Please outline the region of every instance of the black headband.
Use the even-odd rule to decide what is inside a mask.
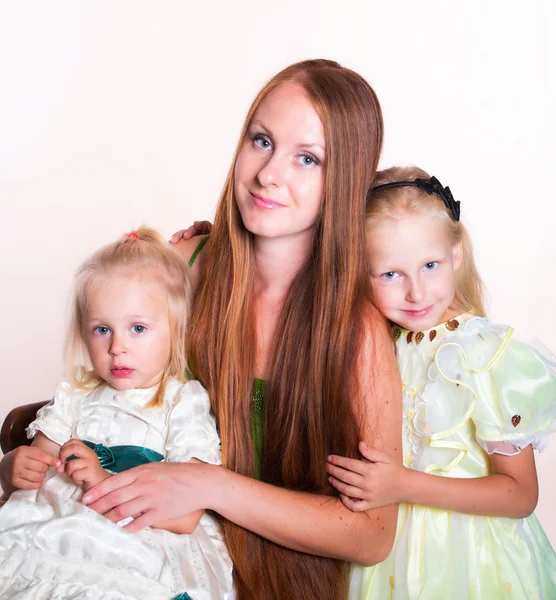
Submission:
[[[449,187],[443,187],[436,177],[433,176],[429,179],[416,179],[413,181],[407,181],[391,182],[374,187],[369,191],[372,193],[385,189],[397,187],[403,187],[408,186],[417,187],[428,194],[436,194],[441,197],[446,207],[451,211],[454,221],[459,221],[460,217],[460,201],[455,201]]]

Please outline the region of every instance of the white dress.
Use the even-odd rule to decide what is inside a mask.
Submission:
[[[40,490],[17,490],[0,510],[0,597],[4,600],[20,599],[89,600],[168,600],[185,592],[194,600],[226,600],[232,591],[232,564],[226,550],[218,524],[210,514],[204,513],[193,535],[181,535],[151,528],[132,534],[82,504],[83,491],[67,476],[50,469]],[[30,438],[40,431],[61,446],[72,437],[108,447],[126,445],[144,447],[162,454],[167,462],[183,462],[195,457],[207,463],[220,464],[220,445],[207,393],[197,380],[184,384],[172,379],[168,384],[162,406],[146,408],[157,388],[117,391],[106,384],[85,396],[76,394],[67,382],[61,381],[51,403],[41,409],[27,431]]]

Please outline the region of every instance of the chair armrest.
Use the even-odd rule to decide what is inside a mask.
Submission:
[[[43,401],[17,407],[11,410],[8,414],[2,426],[0,434],[0,444],[2,452],[5,454],[19,446],[24,445],[30,445],[32,440],[28,439],[25,431],[29,424],[35,419],[37,411],[49,401]]]

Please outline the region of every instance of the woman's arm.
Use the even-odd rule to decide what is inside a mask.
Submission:
[[[370,565],[384,560],[392,548],[397,520],[397,506],[390,506],[357,514],[347,509],[338,499],[288,490],[268,484],[210,465],[167,463],[140,467],[112,477],[89,491],[83,500],[94,509],[115,521],[130,516],[138,518],[126,527],[131,531],[136,531],[157,521],[180,516],[202,508],[215,510],[231,521],[283,546],[300,551]],[[361,368],[361,378],[368,383],[361,388],[367,393],[356,408],[364,419],[363,434],[378,447],[392,455],[401,463],[401,386],[390,334],[382,318],[377,316],[373,322]]]
[[[349,513],[338,499],[311,494],[294,492],[257,481],[226,471],[220,477],[223,493],[215,495],[212,508],[228,519],[278,544],[303,552],[342,559],[363,564],[376,564],[388,556],[394,540],[397,520],[397,506],[393,505],[361,513],[355,519],[356,513]],[[381,317],[373,311],[372,321],[360,372],[363,392],[367,395],[355,409],[363,418],[365,438],[374,440],[374,445],[390,453],[401,465],[401,384],[389,330]]]
[[[538,484],[532,447],[528,447],[515,456],[491,455],[492,474],[484,477],[463,479],[429,474],[411,470],[399,465],[387,455],[371,449],[362,449],[362,453],[370,462],[357,461],[336,456],[330,457],[328,470],[331,475],[331,482],[342,494],[343,503],[355,512],[396,502],[406,502],[469,514],[513,518],[525,518],[533,512],[538,498]]]

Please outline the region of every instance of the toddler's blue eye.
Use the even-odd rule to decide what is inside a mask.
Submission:
[[[143,325],[135,325],[132,327],[132,331],[139,334],[144,332],[146,329],[147,328]]]
[[[108,327],[104,326],[98,326],[92,331],[96,334],[101,335],[106,335],[106,334],[110,333],[110,329]]]
[[[437,261],[433,261],[425,264],[425,269],[431,271],[429,270],[433,270],[438,266],[438,262]]]

